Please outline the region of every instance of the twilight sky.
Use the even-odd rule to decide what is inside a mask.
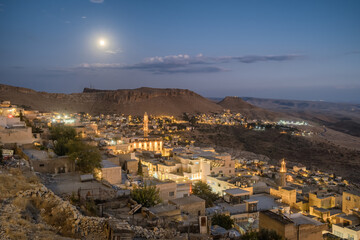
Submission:
[[[52,92],[80,92],[85,87],[109,89],[148,87],[171,88],[187,88],[208,97],[239,96],[292,99],[360,102],[360,1],[304,0],[300,1],[284,0],[213,1],[137,0],[126,1],[114,0],[0,0],[0,83]],[[102,39],[103,46],[99,44]]]

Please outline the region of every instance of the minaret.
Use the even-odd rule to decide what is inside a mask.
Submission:
[[[286,163],[284,157],[281,162],[280,175],[280,186],[282,187],[286,186]]]
[[[145,111],[143,122],[143,127],[144,137],[148,137],[148,116],[146,112]]]

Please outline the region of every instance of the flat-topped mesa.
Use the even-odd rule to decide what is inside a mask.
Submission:
[[[38,92],[30,89],[14,87],[6,85],[0,85],[0,100],[10,100],[13,104],[25,105],[37,110],[42,111],[73,112],[87,112],[93,114],[105,113],[104,114],[116,113],[136,115],[142,115],[145,111],[152,115],[169,115],[180,116],[183,112],[194,113],[218,112],[222,110],[220,106],[213,102],[199,95],[192,91],[185,89],[169,89],[148,88],[107,90],[103,90],[86,88],[80,93],[65,94],[61,93],[56,93]]]
[[[100,97],[101,95],[101,100],[116,102],[119,104],[123,103],[134,102],[139,102],[150,99],[160,97],[168,97],[191,96],[195,96],[200,98],[204,98],[197,94],[192,91],[185,89],[171,89],[169,88],[165,89],[149,88],[141,87],[143,88],[131,89],[105,90],[84,88],[83,93],[87,93],[96,94]]]

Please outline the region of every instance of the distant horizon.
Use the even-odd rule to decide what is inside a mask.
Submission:
[[[90,89],[107,91],[126,90],[133,90],[142,88],[163,89],[175,89],[188,90],[196,93],[207,99],[212,100],[221,100],[227,97],[231,97],[248,98],[262,99],[279,100],[300,101],[321,102],[334,103],[355,104],[360,104],[360,101],[358,102],[333,101],[325,100],[316,100],[300,99],[282,98],[270,97],[244,96],[238,95],[234,95],[212,96],[207,96],[200,93],[191,89],[185,88],[173,88],[165,87],[167,88],[147,87],[143,86],[134,88],[124,88],[108,89],[104,89],[84,86],[81,91],[74,92],[68,91],[70,92],[56,92],[44,90],[41,90],[33,88],[21,86],[17,86],[9,84],[5,84],[0,82],[0,84],[1,84],[13,87],[25,88],[33,90],[39,92],[55,93],[64,94],[69,94],[82,93],[85,88]]]

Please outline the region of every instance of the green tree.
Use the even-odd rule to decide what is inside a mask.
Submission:
[[[50,128],[50,139],[54,140],[65,139],[68,141],[73,140],[76,138],[76,131],[73,127],[69,126],[66,126],[62,124],[56,124]]]
[[[84,173],[94,173],[95,168],[101,168],[101,155],[99,150],[95,147],[84,143],[80,141],[72,140],[65,145],[66,149],[67,147],[69,157],[76,163],[76,169]]]
[[[61,138],[57,140],[54,143],[54,151],[58,156],[62,156],[66,155],[69,151],[67,146],[68,142],[66,139]]]
[[[69,126],[59,124],[50,128],[50,139],[55,141],[54,142],[54,151],[57,155],[62,156],[68,154],[69,151],[68,146],[68,142],[76,139],[76,132],[74,128]]]
[[[143,176],[143,172],[141,160],[139,160],[138,163],[138,168],[137,173],[139,176]]]
[[[242,235],[240,239],[243,240],[282,240],[282,238],[276,231],[272,230],[264,229],[260,229],[258,232],[252,231],[247,232],[243,235]]]
[[[195,195],[205,200],[206,202],[206,207],[212,207],[214,203],[219,197],[217,194],[212,192],[211,187],[207,184],[200,181],[199,181],[194,184],[193,185],[192,191],[193,195]]]
[[[161,203],[161,199],[159,195],[159,189],[156,188],[156,186],[149,186],[145,184],[144,185],[143,187],[139,187],[135,186],[133,190],[131,192],[131,198],[137,202],[137,203],[141,204],[145,207],[150,207],[155,205]]]
[[[211,217],[211,224],[213,225],[217,225],[226,229],[227,230],[232,228],[234,223],[234,221],[229,215],[223,214],[216,214]]]

